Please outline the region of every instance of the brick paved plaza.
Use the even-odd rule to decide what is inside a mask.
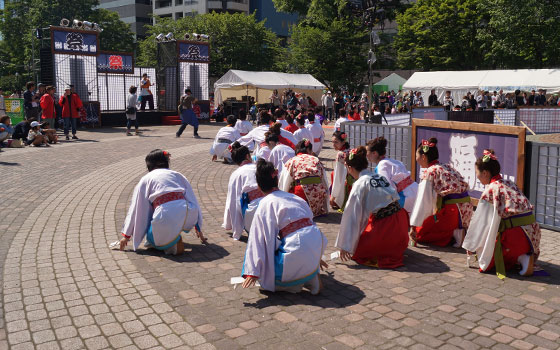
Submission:
[[[560,245],[556,239],[560,233],[543,230],[540,264],[552,277],[521,278],[511,275],[503,283],[494,275],[486,275],[466,267],[465,252],[455,248],[438,249],[422,246],[407,249],[404,267],[393,271],[361,267],[353,263],[332,262],[323,277],[325,288],[321,295],[270,293],[231,287],[229,279],[240,274],[246,241],[233,241],[221,227],[228,179],[235,166],[210,161],[209,149],[218,126],[201,125],[201,139],[193,139],[190,127],[180,139],[175,138],[176,126],[146,128],[143,137],[126,137],[122,128],[79,131],[80,140],[44,148],[9,149],[0,153],[1,189],[0,249],[2,288],[1,293],[0,348],[21,349],[283,349],[556,349],[560,348]],[[211,244],[202,246],[193,234],[185,235],[186,253],[180,257],[169,257],[160,252],[142,249],[138,252],[109,250],[108,245],[118,239],[133,187],[146,172],[144,157],[153,148],[168,149],[171,154],[171,168],[183,173],[192,184],[203,210],[205,232]],[[330,241],[327,253],[332,253],[340,219],[338,212],[316,220]],[[322,155],[326,167],[332,168],[333,151],[328,142]]]

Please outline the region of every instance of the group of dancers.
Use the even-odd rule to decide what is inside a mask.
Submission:
[[[328,241],[313,219],[328,214],[328,206],[343,213],[335,245],[342,261],[352,260],[359,264],[390,269],[403,266],[404,252],[410,244],[423,243],[441,247],[451,245],[464,248],[469,256],[476,255],[481,272],[495,271],[503,279],[507,270],[521,264],[520,275],[531,276],[539,252],[540,230],[528,200],[514,183],[501,177],[499,160],[492,150],[485,150],[476,163],[476,176],[485,187],[475,212],[468,193],[468,185],[458,171],[448,164],[440,164],[436,138],[425,139],[416,147],[416,162],[421,167],[420,184],[414,182],[404,164],[387,156],[387,140],[382,136],[370,141],[366,145],[350,149],[345,132],[336,131],[331,139],[337,153],[329,183],[327,173],[318,155],[323,145],[324,133],[298,139],[295,134],[283,128],[281,115],[261,113],[258,127],[241,133],[233,116],[227,118],[228,125],[218,132],[210,153],[239,166],[230,176],[222,226],[237,241],[247,232],[248,238],[242,273],[245,288],[253,286],[258,281],[264,290],[297,292],[306,287],[313,295],[321,291],[320,270],[328,265],[322,258]],[[170,153],[155,149],[146,158],[149,173],[142,178],[136,187],[122,233],[121,250],[131,238],[136,250],[145,236],[148,246],[173,254],[181,254],[184,249],[180,234],[193,229],[203,242],[201,210],[190,185],[184,176],[169,169]],[[301,121],[299,130],[313,131],[314,120]]]

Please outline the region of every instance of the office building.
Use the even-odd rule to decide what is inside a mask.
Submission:
[[[135,34],[137,38],[143,38],[146,34],[146,29],[144,26],[152,23],[151,13],[152,13],[152,0],[100,0],[99,8],[102,8],[113,11],[118,13],[121,20],[126,23],[131,25],[131,29]]]

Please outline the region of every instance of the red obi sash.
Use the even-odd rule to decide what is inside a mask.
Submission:
[[[247,194],[249,198],[249,202],[251,202],[256,199],[264,197],[264,193],[259,189],[255,189],[247,193]]]
[[[397,182],[396,188],[397,186],[397,192],[399,193],[409,186],[414,182],[410,176],[408,176],[408,177],[398,183]]]
[[[171,192],[162,195],[156,198],[152,204],[154,209],[155,209],[159,206],[168,202],[178,200],[185,199],[185,198],[182,192]]]
[[[300,229],[305,227],[312,226],[313,224],[312,220],[308,218],[304,218],[293,222],[289,224],[280,230],[279,235],[281,239],[282,239],[294,232]]]

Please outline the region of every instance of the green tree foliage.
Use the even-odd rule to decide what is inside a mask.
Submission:
[[[489,15],[488,25],[485,30],[481,32],[481,36],[485,42],[483,46],[484,56],[490,67],[495,68],[533,68],[556,67],[560,64],[560,1],[554,0],[489,0],[487,4]]]
[[[264,70],[273,70],[278,68],[281,61],[284,57],[284,53],[275,34],[264,26],[264,22],[258,22],[254,15],[219,13],[213,13],[191,17],[185,17],[176,21],[165,18],[157,18],[156,24],[148,29],[149,36],[140,43],[140,54],[137,63],[145,65],[155,65],[157,52],[155,37],[160,33],[166,34],[171,31],[176,39],[183,39],[184,33],[202,33],[210,36],[210,76],[221,76],[230,69],[251,70],[255,71]]]
[[[402,68],[417,68],[425,70],[447,70],[541,68],[558,66],[560,60],[560,0],[419,0],[407,10],[397,16],[399,30],[395,43],[395,49],[397,53],[397,64]]]
[[[397,65],[403,68],[418,68],[426,70],[444,70],[453,69],[457,70],[478,69],[484,67],[484,57],[481,53],[482,40],[480,38],[479,33],[487,17],[487,4],[480,0],[419,0],[402,14],[397,15],[398,34],[395,40],[395,46],[397,53]]]
[[[85,20],[98,23],[104,29],[100,36],[101,44],[101,49],[113,51],[132,51],[134,47],[134,38],[129,26],[120,20],[117,14],[103,9],[95,9],[99,4],[99,0],[51,0],[47,1],[33,0],[21,0],[17,1],[5,1],[5,8],[0,14],[0,31],[2,35],[2,41],[0,41],[0,60],[9,64],[0,64],[0,74],[7,74],[17,71],[21,74],[25,66],[29,67],[32,55],[32,40],[35,28],[45,28],[51,26],[58,26],[62,18]],[[39,46],[37,41],[35,46],[37,51]]]

